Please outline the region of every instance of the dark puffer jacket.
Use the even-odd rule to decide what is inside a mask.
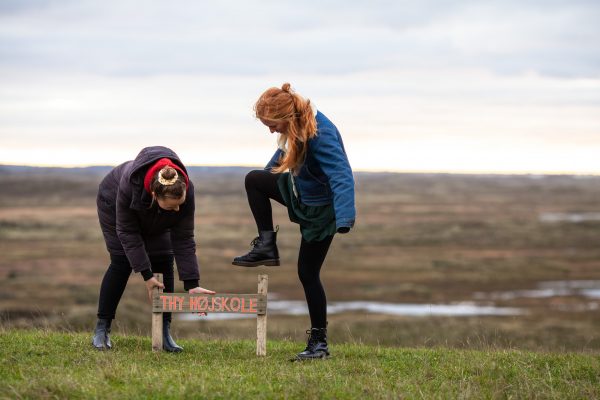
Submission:
[[[194,236],[194,218],[195,206],[193,185],[190,180],[187,190],[185,202],[180,206],[179,211],[167,211],[159,208],[155,201],[152,205],[152,197],[144,188],[144,178],[149,167],[161,158],[169,158],[187,173],[184,165],[173,150],[160,146],[143,148],[134,160],[126,162],[114,168],[100,183],[97,199],[97,205],[99,220],[108,251],[113,255],[126,255],[134,271],[141,272],[145,279],[151,276],[151,266],[148,254],[174,254],[180,280],[186,281],[186,288],[198,286],[199,273]]]

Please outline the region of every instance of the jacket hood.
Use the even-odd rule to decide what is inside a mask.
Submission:
[[[149,147],[143,148],[133,161],[130,172],[127,180],[133,184],[139,184],[143,185],[143,183],[145,172],[144,170],[152,164],[162,158],[169,158],[176,164],[189,176],[189,175],[185,167],[175,152],[167,147],[159,146],[153,146]]]

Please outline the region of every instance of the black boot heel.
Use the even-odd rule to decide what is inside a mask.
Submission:
[[[265,266],[280,266],[280,260],[278,259],[274,259],[276,260],[266,260],[261,263]]]

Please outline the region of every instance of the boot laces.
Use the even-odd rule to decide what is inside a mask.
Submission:
[[[313,348],[318,342],[317,335],[313,334],[311,330],[310,329],[306,331],[306,334],[310,336],[308,338],[306,350],[312,350],[312,346]]]
[[[251,241],[250,245],[251,247],[255,247],[259,242],[260,237],[258,236],[256,237]]]

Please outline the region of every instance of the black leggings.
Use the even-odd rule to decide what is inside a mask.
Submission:
[[[298,260],[298,275],[304,289],[310,316],[312,328],[325,328],[327,323],[327,302],[325,292],[320,279],[320,271],[333,238],[333,235],[321,241],[308,242],[302,238]],[[249,204],[259,231],[273,231],[272,209],[270,199],[273,199],[283,205],[285,204],[278,187],[277,182],[281,174],[274,174],[265,170],[253,170],[246,175],[245,183]]]
[[[101,285],[99,299],[98,312],[97,316],[101,319],[114,319],[119,302],[123,294],[132,270],[130,263],[125,255],[110,255],[111,261],[108,269],[105,274]],[[150,260],[153,272],[162,273],[163,275],[164,293],[174,293],[174,273],[173,271],[174,255],[157,255],[155,256],[150,256]],[[171,321],[171,313],[163,313],[163,320],[167,321]]]

